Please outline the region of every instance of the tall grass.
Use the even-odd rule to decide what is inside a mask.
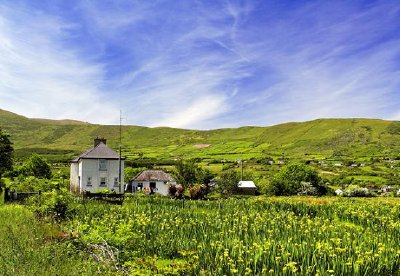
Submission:
[[[152,274],[166,271],[158,264],[169,260],[169,269],[181,265],[181,273],[200,275],[289,275],[293,274],[308,275],[394,275],[399,273],[400,239],[399,221],[400,205],[397,200],[369,200],[335,199],[264,198],[255,200],[193,201],[177,201],[159,198],[138,198],[126,203],[123,207],[92,203],[82,208],[70,225],[71,231],[78,233],[83,244],[100,244],[104,242],[112,246],[118,251],[120,264],[128,267],[133,270]]]
[[[38,221],[30,211],[26,207],[14,205],[4,205],[0,207],[0,275],[63,275],[92,275],[102,271],[106,274],[111,273],[111,269],[101,264],[96,264],[89,254],[76,250],[66,239],[65,233],[61,232],[59,226]]]

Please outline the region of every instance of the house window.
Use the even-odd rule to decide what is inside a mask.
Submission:
[[[102,171],[106,171],[107,169],[107,160],[105,159],[100,159],[99,162],[99,170]]]
[[[87,180],[87,186],[92,186],[92,177],[88,177]]]
[[[119,186],[119,180],[118,182],[119,178],[118,177],[114,177],[114,186]]]
[[[100,186],[107,186],[106,183],[106,177],[101,177],[100,180]]]

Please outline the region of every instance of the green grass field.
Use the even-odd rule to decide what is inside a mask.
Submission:
[[[268,127],[247,127],[219,129],[205,131],[168,128],[164,127],[154,128],[135,126],[123,126],[123,153],[128,159],[151,158],[166,160],[197,158],[205,160],[230,160],[258,158],[270,156],[276,159],[283,157],[294,159],[317,159],[338,158],[347,159],[356,158],[361,160],[373,157],[394,157],[400,154],[400,122],[371,119],[320,119],[301,123],[289,123]],[[16,157],[27,156],[34,152],[45,155],[51,160],[60,161],[67,161],[91,147],[93,138],[99,136],[107,138],[110,146],[117,150],[119,138],[119,127],[96,125],[80,122],[66,120],[62,121],[30,119],[6,111],[0,110],[0,127],[10,133],[16,152]],[[206,147],[198,147],[198,145],[210,145]]]
[[[0,267],[4,268],[5,275],[58,275],[88,275],[92,273],[106,275],[399,275],[400,259],[399,229],[400,201],[396,198],[377,198],[367,199],[295,197],[262,197],[209,201],[183,201],[154,197],[132,197],[121,206],[92,202],[84,204],[75,200],[70,206],[73,215],[60,224],[48,224],[45,219],[37,220],[27,207],[8,205],[0,207],[0,231],[2,246],[0,254]]]

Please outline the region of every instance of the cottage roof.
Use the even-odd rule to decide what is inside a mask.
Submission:
[[[81,159],[119,159],[119,154],[113,150],[108,147],[107,145],[102,142],[101,141],[98,145],[91,149],[85,152],[71,162],[77,162]]]
[[[144,171],[143,171],[139,174],[132,180],[137,181],[158,181],[171,182],[175,182],[175,180],[167,173],[161,170],[146,170]]]
[[[253,181],[239,181],[238,186],[238,188],[256,188],[256,186]]]

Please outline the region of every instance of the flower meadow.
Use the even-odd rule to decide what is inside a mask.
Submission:
[[[167,198],[140,197],[126,200],[122,206],[93,202],[80,203],[74,211],[74,216],[63,225],[73,238],[73,245],[87,251],[100,262],[107,262],[114,268],[112,274],[149,275],[400,275],[400,201],[395,198],[354,199],[344,198],[280,197],[261,197],[207,201],[172,200]]]

